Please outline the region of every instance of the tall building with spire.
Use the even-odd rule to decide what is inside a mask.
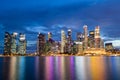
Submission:
[[[87,25],[85,25],[83,26],[84,32],[84,49],[86,50],[88,47],[88,29]]]
[[[100,39],[101,41],[100,36],[100,27],[98,25],[95,29],[95,48],[100,48]]]
[[[66,38],[64,30],[61,30],[61,53],[64,53],[65,52],[65,48]]]

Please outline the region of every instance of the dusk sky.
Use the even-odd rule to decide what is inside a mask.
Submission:
[[[72,37],[73,35],[73,39],[76,39],[76,32],[82,32],[83,30],[83,26],[86,25],[88,26],[89,31],[94,29],[95,26],[99,25],[101,29],[101,36],[104,41],[109,42],[113,42],[113,44],[115,47],[119,47],[120,45],[120,1],[118,0],[0,0],[0,43],[0,47],[1,51],[3,49],[4,33],[5,31],[12,32],[21,32],[26,34],[28,44],[27,44],[29,49],[35,50],[36,43],[37,37],[38,32],[45,33],[47,34],[47,32],[52,32],[53,36],[53,39],[58,40],[60,40],[60,32],[63,28],[66,32],[68,28],[71,28],[73,32]]]

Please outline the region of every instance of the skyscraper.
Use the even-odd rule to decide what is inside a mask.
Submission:
[[[95,29],[95,48],[100,48],[100,27],[98,25]]]
[[[5,32],[4,43],[4,55],[11,54],[11,35],[7,32]]]
[[[50,32],[48,32],[48,39],[49,41],[52,37],[52,33]]]
[[[75,42],[77,46],[78,52],[78,54],[82,54],[83,52],[83,45],[84,37],[83,33],[79,32],[77,34],[77,41]]]
[[[72,50],[73,43],[72,40],[72,30],[70,29],[68,29],[67,41],[65,49],[66,54],[67,53],[73,53],[71,52]]]
[[[51,47],[54,43],[54,40],[52,38],[52,33],[50,32],[48,32],[48,38],[47,43],[48,41],[51,45]]]
[[[95,42],[94,39],[95,33],[94,35],[94,31],[90,31],[89,34],[89,46],[90,48],[94,48],[95,47],[95,43],[94,45]]]
[[[18,50],[18,54],[26,54],[26,41],[25,34],[20,33],[19,37]]]
[[[71,43],[72,39],[72,30],[70,29],[68,29],[68,34],[67,39],[68,43]]]
[[[111,43],[105,43],[105,50],[107,51],[111,51],[115,48],[113,48],[113,44]]]
[[[16,42],[17,44],[16,38],[17,40],[17,33],[15,31],[13,34],[12,32],[11,39],[11,53],[16,54],[17,50],[17,45]]]
[[[38,41],[37,46],[38,44],[37,48],[38,47],[37,49],[39,50],[37,51],[40,56],[41,54],[45,53],[45,42],[46,44],[45,34],[39,33],[38,36]]]
[[[64,53],[65,52],[65,48],[66,38],[64,30],[61,30],[61,53]]]
[[[104,48],[104,42],[101,38],[100,41],[100,48]]]
[[[75,42],[76,46],[77,44],[78,54],[82,54],[83,52],[83,42],[77,41]]]
[[[84,30],[84,49],[86,50],[88,47],[88,32],[87,25],[85,25],[83,26]]]
[[[77,32],[77,41],[83,42],[83,34],[81,32]]]

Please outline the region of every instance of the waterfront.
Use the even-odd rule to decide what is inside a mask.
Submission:
[[[0,80],[120,80],[120,57],[112,57],[94,56],[91,57],[87,56],[72,56],[66,57],[60,56],[56,57],[50,56],[45,56],[37,57],[39,56],[33,57],[29,57],[21,56],[17,57],[13,56],[15,57],[0,57],[0,70],[1,68],[0,75]]]

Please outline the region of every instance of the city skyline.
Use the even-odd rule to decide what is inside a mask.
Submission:
[[[86,25],[84,25],[83,28],[84,31],[82,32],[76,32],[76,39],[73,39],[72,36],[72,30],[69,28],[67,31],[67,36],[66,34],[63,29],[62,31],[61,29],[61,40],[57,41],[53,39],[51,31],[50,33],[49,31],[47,35],[43,33],[38,33],[37,37],[36,46],[37,46],[35,50],[33,49],[31,50],[35,51],[32,53],[38,53],[36,54],[43,55],[41,54],[45,53],[47,54],[52,52],[55,53],[62,53],[75,54],[79,53],[77,54],[84,54],[83,51],[88,51],[92,49],[96,50],[99,49],[104,49],[104,42],[100,36],[101,35],[100,30],[100,26],[96,26],[94,30],[90,31],[88,31],[88,26]],[[5,32],[4,39],[4,55],[21,54],[26,54],[26,49],[27,50],[29,50],[28,45],[26,45],[27,43],[26,35],[22,33],[12,32],[14,33]],[[111,50],[113,50],[113,48],[108,45],[107,46],[109,47],[106,47],[108,51]],[[27,52],[27,53],[31,53],[32,52]],[[18,35],[19,33],[19,37]]]
[[[96,39],[97,41],[97,45],[101,46],[99,44],[100,40],[104,41],[103,42],[102,44],[106,45],[104,44],[106,43],[110,43],[114,44],[111,42],[105,42],[102,38],[100,33],[101,31],[100,30],[100,26],[96,26],[93,30],[89,30],[87,25],[84,25],[83,27],[83,31],[79,32],[81,31],[77,32],[73,32],[72,29],[69,28],[69,29],[65,31],[66,30],[61,29],[63,30],[60,30],[61,34],[64,30],[65,37],[65,41],[66,39],[69,43],[69,40],[73,41],[71,42],[78,41],[83,42],[83,39],[85,39],[86,43],[85,41],[86,45],[86,49],[88,46],[87,47],[88,43],[88,39],[87,38],[87,42],[85,36],[93,41],[89,43],[94,44],[96,43]],[[32,52],[28,50],[31,50],[28,48],[30,47],[29,44],[33,44],[34,43],[29,43],[31,42],[27,41],[26,50],[27,50],[26,52],[28,53],[33,53],[37,51],[37,50],[38,40],[37,42],[38,38],[37,38],[39,35],[40,34],[44,35],[45,42],[46,44],[47,39],[49,41],[50,40],[55,41],[56,43],[56,41],[61,43],[62,34],[56,36],[60,38],[60,40],[56,39],[58,40],[55,40],[54,37],[52,37],[52,33],[51,32],[45,33],[41,33],[39,32],[36,36],[36,40],[33,47],[31,47],[31,48],[35,47],[34,48],[33,50],[32,48]],[[18,35],[24,34],[24,36],[27,35],[23,33],[13,32],[12,33],[6,32],[3,34],[6,35],[6,33],[7,33],[12,36],[13,34],[17,35],[20,34]],[[5,51],[3,50],[4,48],[4,47],[0,50]],[[71,33],[75,33],[75,35],[74,35]],[[96,48],[98,48],[94,46],[96,45],[92,45]],[[17,43],[16,45],[18,45],[18,40]],[[25,37],[30,37],[28,36],[27,36]],[[18,37],[15,38],[18,39]],[[5,42],[6,41],[2,42],[5,43]],[[78,44],[76,42],[74,43]],[[95,38],[100,38],[98,39]],[[113,47],[115,48],[114,45]],[[96,31],[97,29],[97,33]],[[25,39],[27,40],[27,38]],[[95,43],[94,41],[95,39]],[[70,35],[70,38],[69,37]],[[79,37],[80,36],[82,37]],[[42,37],[41,38],[42,40]],[[90,45],[89,46],[90,48]],[[91,47],[92,49],[92,46]]]
[[[0,75],[0,80],[58,80],[120,80],[120,22],[120,0],[0,0],[0,70],[1,68]]]
[[[0,44],[4,43],[3,42],[4,34],[5,31],[12,32],[18,32],[25,33],[27,37],[28,43],[32,43],[32,45],[30,44],[28,44],[30,48],[31,46],[33,49],[36,44],[36,39],[38,32],[47,33],[47,32],[51,32],[55,40],[60,40],[60,31],[58,31],[62,29],[66,31],[67,31],[68,28],[71,28],[73,32],[72,36],[77,34],[74,32],[82,32],[83,30],[83,25],[87,25],[89,30],[93,30],[96,25],[99,25],[101,28],[101,36],[105,41],[109,42],[113,42],[113,45],[116,47],[120,47],[120,37],[119,30],[120,26],[119,22],[120,18],[119,13],[120,13],[119,8],[120,7],[117,0],[73,0],[66,0],[64,1],[60,0],[56,1],[54,0],[51,2],[50,2],[46,0],[42,1],[34,0],[26,1],[22,0],[18,1],[12,0],[13,1],[8,1],[6,4],[6,1],[0,1]],[[77,38],[73,36],[73,40]],[[3,45],[0,45],[0,47],[1,49]],[[59,34],[59,38],[58,36]]]

